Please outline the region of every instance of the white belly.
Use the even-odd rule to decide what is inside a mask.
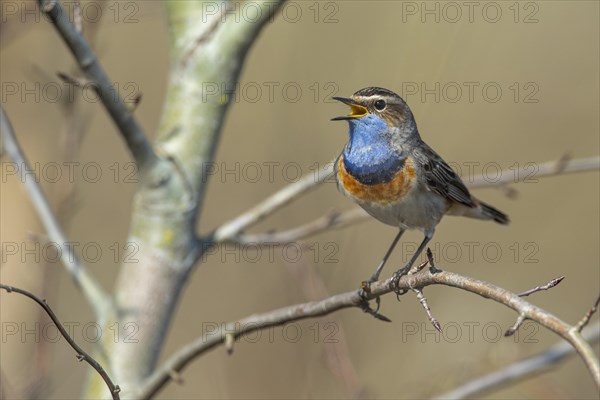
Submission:
[[[365,202],[354,199],[365,211],[383,223],[405,229],[433,230],[447,210],[447,205],[446,201],[434,193],[414,187],[410,194],[404,197],[401,201],[385,204],[379,204],[371,202]]]

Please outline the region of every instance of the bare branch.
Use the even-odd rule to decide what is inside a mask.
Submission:
[[[428,304],[427,300],[424,295],[422,290],[415,288],[411,288],[413,292],[415,292],[417,298],[422,306],[425,310],[429,320],[436,330],[441,333],[442,329],[440,324],[438,320],[434,317]]]
[[[473,380],[450,391],[435,397],[435,399],[451,399],[455,400],[475,397],[504,385],[520,381],[551,368],[575,353],[575,349],[563,340],[547,350],[536,355],[517,362],[492,373],[483,376]],[[595,324],[594,326],[586,329],[583,335],[584,340],[590,343],[594,343],[600,341],[600,324]]]
[[[539,291],[547,290],[556,286],[563,280],[564,280],[565,276],[560,276],[562,277],[555,278],[548,282],[546,285],[542,286],[538,286],[534,288],[517,294],[517,295],[521,297],[525,297],[530,295]]]
[[[239,244],[256,244],[283,245],[303,239],[334,228],[342,228],[352,224],[356,221],[363,220],[367,213],[362,209],[357,207],[343,213],[333,210],[312,221],[294,228],[282,231],[253,234],[240,234],[228,241]]]
[[[568,173],[598,170],[600,169],[600,156],[595,156],[587,158],[572,159],[565,155],[558,160],[541,163],[536,163],[526,164],[517,170],[502,170],[500,179],[496,180],[490,180],[486,175],[480,175],[468,180],[465,179],[465,184],[471,188],[494,186],[510,183],[516,183],[521,182],[527,179],[536,179],[541,177],[558,175]]]
[[[420,288],[411,287],[411,289],[416,295],[417,299],[420,303],[426,312],[427,316],[429,320],[433,326],[438,332],[442,333],[442,328],[439,322],[433,315],[429,306],[426,298],[424,295],[423,290],[419,289]],[[429,246],[426,251],[427,260],[418,265],[414,264],[407,274],[412,275],[419,272],[428,265],[430,266],[430,271],[436,270],[434,257],[432,252]],[[398,296],[402,294],[406,293],[406,291],[401,291],[399,290],[395,292]]]
[[[87,78],[92,82],[103,104],[120,131],[142,174],[146,172],[148,168],[158,160],[151,143],[147,138],[143,130],[125,104],[123,100],[114,90],[113,83],[108,77],[95,56],[91,48],[76,26],[69,20],[69,13],[64,10],[56,0],[38,0],[41,9],[49,18],[69,48]]]
[[[517,295],[493,284],[446,271],[436,270],[435,274],[429,270],[423,270],[415,274],[403,276],[392,289],[393,278],[373,283],[370,291],[366,293],[356,290],[332,296],[323,300],[304,303],[282,308],[266,313],[253,315],[243,319],[226,324],[213,334],[200,337],[182,348],[169,359],[147,379],[135,396],[137,398],[149,398],[156,394],[171,378],[172,371],[179,372],[197,357],[224,342],[227,334],[236,336],[302,319],[325,315],[341,309],[353,307],[363,308],[365,300],[371,300],[388,293],[400,290],[409,290],[439,284],[459,288],[493,300],[514,310],[526,318],[537,322],[569,342],[577,351],[585,363],[596,384],[600,386],[600,367],[591,347],[572,327],[548,312],[526,301]]]
[[[600,303],[600,295],[599,295],[596,300],[594,304],[590,309],[584,316],[577,324],[574,328],[578,331],[576,332],[581,332],[584,327],[589,323],[589,321],[593,315],[597,310]]]
[[[0,284],[0,289],[4,289],[9,293],[14,292],[25,296],[33,300],[42,307],[54,323],[61,334],[77,354],[77,359],[80,361],[85,361],[97,371],[107,385],[114,400],[119,400],[120,398],[119,394],[120,390],[119,386],[114,384],[102,366],[92,357],[83,350],[69,335],[58,318],[46,302],[46,301],[27,291],[22,289],[2,284]]]
[[[102,319],[111,303],[110,297],[90,274],[75,253],[72,246],[67,246],[69,242],[60,225],[28,162],[17,140],[10,122],[3,108],[0,105],[0,134],[3,138],[5,151],[11,158],[18,173],[24,177],[23,182],[26,189],[46,231],[50,240],[56,244],[61,250],[61,261],[74,280],[76,284],[83,292],[88,302],[93,308],[98,319]]]
[[[71,75],[64,72],[58,71],[56,74],[58,78],[62,80],[64,83],[72,85],[75,87],[79,87],[80,88],[84,87],[89,84],[90,84],[90,81],[85,78],[77,77]]]

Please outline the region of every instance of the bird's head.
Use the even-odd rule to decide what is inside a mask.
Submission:
[[[337,97],[332,98],[351,107],[351,112],[347,115],[334,118],[331,120],[346,120],[350,122],[351,127],[364,124],[375,125],[380,125],[383,121],[390,128],[397,128],[401,130],[412,129],[415,125],[413,114],[404,100],[397,94],[387,89],[376,87],[370,87],[359,90],[349,98]]]

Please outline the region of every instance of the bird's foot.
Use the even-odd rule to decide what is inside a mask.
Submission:
[[[401,295],[407,292],[407,290],[400,290],[399,287],[399,282],[402,276],[407,275],[412,267],[412,263],[409,263],[404,267],[398,270],[393,274],[390,286],[396,293],[397,295]]]
[[[360,306],[363,311],[382,321],[388,322],[392,322],[389,318],[384,315],[379,313],[380,305],[380,297],[376,297],[376,302],[377,306],[375,310],[370,307],[369,301],[361,295],[361,297]]]
[[[361,307],[365,313],[367,313],[380,320],[388,322],[391,322],[391,320],[378,312],[381,306],[381,300],[380,296],[375,296],[376,308],[372,309],[369,304],[369,300],[371,293],[371,284],[379,280],[375,273],[369,280],[363,281],[361,282],[361,286],[359,290],[359,295],[361,299]]]

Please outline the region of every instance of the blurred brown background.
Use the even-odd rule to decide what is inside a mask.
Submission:
[[[404,96],[415,114],[423,138],[449,161],[494,178],[497,165],[504,169],[558,159],[566,153],[576,158],[599,154],[599,2],[475,2],[472,9],[462,3],[369,1],[290,2],[263,32],[248,57],[236,103],[231,108],[216,158],[219,171],[212,179],[199,230],[205,233],[295,179],[298,171],[309,173],[337,156],[346,141],[347,125],[328,120],[347,111],[329,100],[332,95],[346,96],[365,86],[384,86]],[[444,326],[445,337],[436,336],[416,298],[409,294],[398,303],[393,296],[384,297],[382,310],[394,323],[381,323],[355,309],[242,338],[231,357],[220,347],[199,359],[183,372],[184,386],[170,385],[159,398],[416,398],[441,393],[465,381],[542,350],[559,339],[533,324],[525,324],[517,338],[502,338],[500,332],[513,325],[516,315],[504,307],[458,290],[437,286],[424,291],[434,314]],[[129,156],[118,133],[91,91],[74,91],[76,116],[65,117],[63,100],[68,100],[69,88],[56,77],[57,70],[77,75],[73,60],[51,25],[34,12],[34,3],[2,0],[1,60],[2,102],[31,163],[39,163],[43,186],[56,206],[72,186],[65,169],[59,183],[50,183],[54,174],[44,166],[71,160],[65,133],[74,119],[84,137],[74,170],[74,200],[65,213],[68,236],[80,245],[97,244],[103,254],[89,266],[107,288],[111,288],[118,269],[113,245],[124,247],[134,184],[127,182]],[[567,279],[555,289],[534,295],[531,301],[573,324],[588,310],[599,291],[599,183],[597,171],[538,179],[510,186],[519,192],[514,200],[495,188],[475,190],[475,194],[511,215],[511,226],[447,217],[438,228],[432,246],[440,267],[495,283],[510,290],[523,291],[565,274]],[[330,294],[355,289],[372,271],[395,234],[393,228],[371,221],[307,239],[302,257],[276,249],[259,254],[249,249],[220,250],[194,272],[176,314],[161,360],[215,324],[307,300],[307,292],[322,283]],[[101,61],[122,95],[144,94],[136,116],[151,137],[156,133],[165,89],[169,55],[163,4],[157,1],[107,1],[102,7],[83,1],[84,26]],[[2,339],[0,360],[5,397],[77,398],[88,367],[78,363],[63,339],[51,344],[56,334],[31,301],[1,292]],[[42,248],[25,257],[25,246],[34,247],[31,237],[44,241],[44,232],[18,177],[7,175],[4,163],[1,187],[2,283],[22,287],[48,298],[60,319],[73,325],[75,339],[91,350],[96,333],[91,311],[59,262],[45,262]],[[598,394],[580,359],[574,358],[553,371],[493,393],[486,398],[597,398]],[[330,182],[255,227],[255,232],[292,227],[334,209],[349,209],[354,206]],[[400,244],[385,272],[406,260]],[[35,368],[49,374],[40,387],[32,383]],[[412,232],[403,239],[412,249],[422,235]],[[242,6],[242,18],[254,18],[251,4]],[[102,176],[93,183],[94,169],[99,164]],[[17,254],[9,254],[7,244],[19,245]],[[309,278],[313,268],[318,279]]]

